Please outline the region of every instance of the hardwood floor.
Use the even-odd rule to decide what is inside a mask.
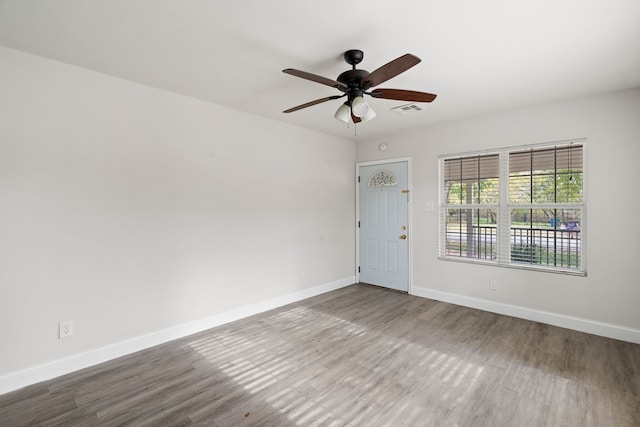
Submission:
[[[402,294],[364,285],[355,285],[226,325],[0,396],[0,426],[121,426],[244,426],[640,426],[640,346],[523,320]]]

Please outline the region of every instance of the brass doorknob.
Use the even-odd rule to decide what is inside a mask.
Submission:
[[[408,237],[404,234],[400,236],[400,239],[404,240]]]

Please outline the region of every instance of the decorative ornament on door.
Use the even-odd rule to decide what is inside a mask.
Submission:
[[[395,175],[391,172],[387,170],[380,170],[373,174],[369,181],[368,186],[369,187],[397,186],[397,181]]]

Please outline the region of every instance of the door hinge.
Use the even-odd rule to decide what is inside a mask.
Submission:
[[[358,221],[358,228],[360,228],[360,221]]]
[[[360,176],[358,176],[358,183],[360,183]]]
[[[360,273],[360,266],[358,266],[358,273]]]

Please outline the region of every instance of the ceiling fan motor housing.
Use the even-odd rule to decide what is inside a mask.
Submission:
[[[364,94],[364,90],[361,86],[360,83],[362,79],[370,74],[368,71],[364,70],[356,69],[352,69],[354,70],[349,70],[342,73],[338,76],[337,81],[346,85],[347,87],[346,92],[350,101],[354,98],[358,96],[362,96]]]

